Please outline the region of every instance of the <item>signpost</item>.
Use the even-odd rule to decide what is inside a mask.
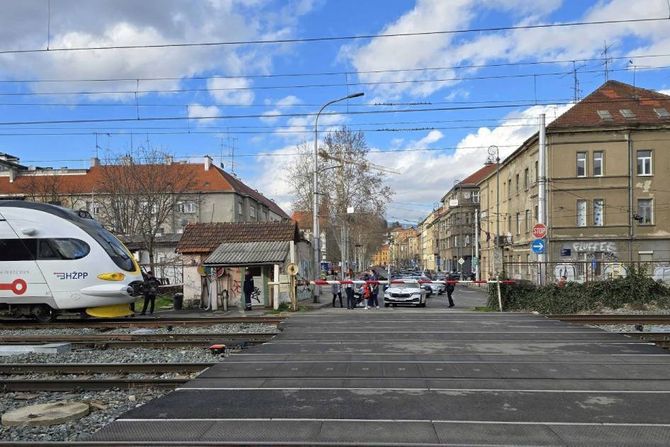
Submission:
[[[534,254],[540,254],[544,253],[545,249],[545,241],[542,239],[535,239],[531,244],[531,248]]]
[[[458,262],[458,263],[461,267],[465,262],[465,261],[462,257],[460,258],[459,258],[457,262]]]
[[[534,226],[532,232],[533,236],[537,239],[542,239],[546,236],[547,232],[547,228],[545,224],[539,223],[535,225]]]

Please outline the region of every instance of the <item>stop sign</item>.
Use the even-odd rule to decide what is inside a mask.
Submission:
[[[535,225],[534,224],[533,230],[532,232],[534,237],[538,239],[541,239],[545,237],[547,233],[547,228],[545,224],[539,223]]]

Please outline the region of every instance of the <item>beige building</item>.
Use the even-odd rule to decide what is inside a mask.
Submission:
[[[670,96],[610,80],[547,126],[547,217],[548,221],[546,277],[553,279],[563,274],[577,281],[616,275],[623,263],[670,263],[670,180],[666,175],[670,170],[670,152],[667,147],[670,136]],[[481,259],[484,273],[495,271],[493,258],[498,224],[506,273],[511,277],[537,279],[536,255],[531,252],[532,228],[538,219],[538,136],[536,133],[501,163],[498,177],[494,171],[479,183],[483,237]],[[497,177],[500,185],[500,203],[496,203]]]
[[[479,209],[480,195],[478,183],[496,169],[495,164],[487,164],[455,185],[441,200],[443,211],[440,215],[440,220],[443,224],[440,234],[442,241],[439,250],[439,256],[442,262],[441,269],[447,271],[455,271],[462,272],[465,277],[470,276],[475,270],[476,254],[475,241],[476,221],[475,216]],[[462,259],[463,263],[458,262]]]
[[[438,261],[437,238],[438,234],[437,229],[437,218],[439,214],[439,210],[434,210],[419,224],[420,244],[420,252],[421,264],[424,270],[434,271],[438,271]]]
[[[412,227],[408,228],[403,228],[400,227],[390,230],[390,241],[389,248],[391,263],[394,267],[402,269],[407,268],[417,268],[420,261],[420,238],[416,228]]]
[[[389,257],[390,252],[388,244],[383,244],[379,249],[372,257],[372,264],[375,266],[385,266],[389,265],[390,261],[390,255]]]

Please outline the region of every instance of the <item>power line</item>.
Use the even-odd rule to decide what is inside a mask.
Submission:
[[[554,28],[562,28],[601,25],[608,25],[630,23],[650,23],[670,20],[670,17],[650,17],[648,18],[603,20],[595,21],[581,21],[546,24],[472,28],[453,30],[440,30],[419,32],[353,35],[341,36],[328,36],[301,38],[268,39],[229,41],[194,42],[130,45],[119,45],[84,47],[57,47],[34,49],[28,49],[0,50],[0,54],[19,54],[44,53],[94,51],[140,49],[154,49],[200,47],[281,44],[326,42],[350,40],[385,38],[413,37],[439,35],[450,35],[470,33],[479,33]]]
[[[10,97],[37,96],[68,96],[79,95],[83,96],[102,95],[132,95],[157,93],[166,94],[195,93],[225,91],[246,91],[294,89],[326,88],[360,86],[399,85],[433,83],[445,83],[457,81],[468,81],[514,79],[545,77],[560,77],[571,75],[573,70],[556,72],[540,73],[526,73],[503,75],[493,75],[454,77],[431,79],[413,79],[386,81],[363,81],[344,83],[332,83],[304,84],[237,87],[193,88],[165,89],[150,89],[82,91],[1,92],[0,96]],[[658,66],[656,67],[641,67],[637,69],[650,71],[670,68],[669,66]],[[601,73],[602,69],[583,70],[582,74],[593,73]],[[618,69],[610,69],[609,72],[629,71],[627,67]]]
[[[554,65],[602,61],[603,57],[595,57],[591,58],[569,59],[561,59],[534,61],[481,64],[467,64],[448,66],[412,68],[402,69],[390,69],[343,71],[279,73],[226,75],[218,74],[206,76],[189,76],[187,80],[238,79],[242,78],[251,79],[262,79],[288,77],[312,77],[394,73],[402,73],[455,70],[479,68],[494,68],[547,65]],[[88,82],[126,82],[147,81],[169,81],[184,80],[185,76],[165,76],[161,77],[132,77],[103,78],[37,79],[0,79],[0,84],[5,83],[65,83]],[[641,54],[615,57],[611,56],[608,60],[625,60],[669,57],[670,53],[663,54]]]

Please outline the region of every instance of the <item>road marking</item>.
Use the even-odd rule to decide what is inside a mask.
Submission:
[[[401,388],[353,387],[256,387],[195,387],[189,388],[185,387],[175,388],[175,391],[284,391],[282,390],[292,391],[372,391],[370,390],[400,392],[411,391],[442,392],[451,392],[510,393],[538,393],[579,394],[670,394],[670,390],[656,391],[658,390],[641,390],[637,391],[629,390],[581,390],[559,389],[555,390],[535,389],[469,388]]]
[[[368,423],[372,422],[389,423],[430,423],[498,425],[543,425],[566,426],[634,427],[658,427],[669,428],[670,424],[646,423],[619,423],[597,422],[562,422],[546,421],[536,422],[530,421],[526,422],[518,421],[456,420],[404,419],[337,419],[315,418],[190,418],[186,419],[172,418],[159,418],[155,419],[139,418],[120,418],[115,421],[122,422],[149,422],[153,423],[160,422],[222,422],[226,421],[233,422],[344,422],[359,422]]]

